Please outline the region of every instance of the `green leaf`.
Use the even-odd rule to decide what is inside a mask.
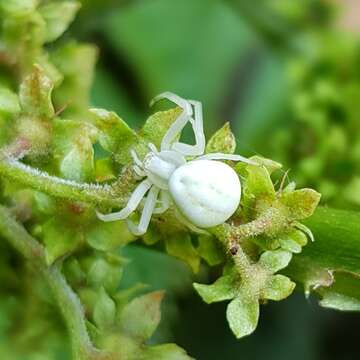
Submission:
[[[296,190],[290,193],[288,193],[281,197],[280,201],[288,207],[292,218],[297,220],[301,220],[310,217],[314,212],[320,200],[321,195],[314,190],[310,189],[303,189],[299,190]]]
[[[280,238],[279,241],[281,248],[286,251],[293,253],[300,253],[302,249],[301,245],[297,244],[299,243],[294,240],[289,238],[284,237],[286,238]]]
[[[161,142],[165,134],[174,121],[178,118],[182,111],[182,109],[177,107],[166,111],[160,111],[155,113],[148,118],[145,123],[143,127],[139,132],[139,136],[140,136],[148,143],[153,143],[159,150],[160,148]]]
[[[278,240],[282,249],[293,253],[299,253],[302,251],[302,247],[304,247],[308,242],[307,236],[302,231],[295,229],[288,233],[281,235]]]
[[[170,344],[166,344],[148,347],[145,349],[141,355],[141,360],[191,360],[192,358],[187,355],[185,350],[184,350],[177,345],[169,343]]]
[[[37,0],[9,0],[0,3],[0,10],[8,14],[6,15],[11,15],[15,14],[18,16],[20,16],[31,12],[34,11],[37,5]]]
[[[229,325],[231,329],[234,334],[238,339],[251,334],[255,330],[257,326],[259,315],[259,304],[257,299],[252,299],[244,295],[240,295],[230,302],[231,303],[227,306],[227,310],[226,314]]]
[[[286,267],[287,267],[290,262],[293,254],[287,251],[279,250],[275,250],[273,251],[267,251],[262,254],[260,258],[258,263],[270,272],[275,273],[280,270]]]
[[[150,286],[148,284],[140,283],[136,283],[136,284],[126,288],[126,289],[119,291],[117,291],[115,295],[114,293],[114,298],[118,309],[122,310],[124,306],[125,306],[129,303],[130,299],[134,297],[138,293],[142,292]]]
[[[233,299],[238,292],[238,282],[236,278],[232,275],[225,275],[216,280],[213,284],[209,285],[200,284],[195,282],[193,285],[195,289],[203,300],[204,301],[209,304],[215,302]]]
[[[104,330],[109,329],[109,327],[113,325],[115,321],[116,312],[116,308],[115,303],[107,293],[105,289],[101,288],[94,308],[94,312],[93,316],[95,324],[101,329]]]
[[[266,299],[278,301],[287,298],[293,291],[295,287],[295,283],[294,283],[287,277],[283,275],[276,275],[270,277],[266,284],[264,289],[262,290],[261,297],[264,299]]]
[[[263,165],[267,170],[270,175],[277,170],[278,170],[282,168],[282,164],[273,160],[259,156],[255,155],[257,156],[251,156],[253,157],[249,158],[258,164]]]
[[[224,253],[216,238],[211,236],[205,235],[200,235],[198,238],[198,242],[199,244],[196,250],[201,257],[206,260],[207,263],[211,266],[217,265],[223,262],[225,258]]]
[[[307,235],[302,231],[300,230],[295,230],[288,234],[288,238],[295,241],[302,247],[304,247],[306,244],[307,246],[308,240]]]
[[[304,221],[304,224],[312,230],[315,238],[315,242],[307,245],[299,255],[294,258],[294,262],[301,260],[309,261],[315,265],[325,269],[348,272],[356,274],[360,274],[360,244],[359,240],[360,226],[360,213],[352,211],[337,210],[329,208],[319,207],[311,218]]]
[[[22,1],[10,0],[8,1],[2,1],[0,5],[4,12],[1,17],[2,19],[1,43],[6,62],[12,64],[16,64],[16,73],[19,77],[15,81],[23,78],[32,71],[34,64],[38,63],[42,63],[44,56],[42,49],[44,43],[46,23],[36,9],[39,1]],[[13,72],[12,76],[16,75]]]
[[[119,117],[114,112],[110,112],[102,109],[91,109],[90,111],[93,115],[95,124],[100,131],[99,138],[99,142],[104,149],[110,152],[114,155],[116,161],[123,165],[131,161],[130,150],[138,144],[139,139],[136,133]]]
[[[80,182],[88,181],[92,181],[95,172],[94,163],[94,154],[93,143],[96,138],[96,129],[90,124],[83,122],[68,120],[56,119],[54,122],[54,138],[53,140],[54,158],[58,161],[59,171],[62,176],[68,179]]]
[[[16,94],[9,89],[1,85],[0,90],[0,115],[12,115],[18,113],[20,110],[19,102],[18,97]]]
[[[54,108],[51,99],[51,95],[53,88],[53,84],[49,77],[48,78],[40,66],[35,65],[32,72],[28,75],[20,86],[19,99],[22,111],[26,115],[42,118],[50,118],[54,116]]]
[[[53,218],[48,221],[42,226],[42,233],[43,239],[45,246],[45,250],[47,263],[50,265],[59,258],[69,254],[73,252],[80,245],[82,241],[80,236],[74,228],[72,228],[67,224]]]
[[[72,1],[61,1],[63,2],[52,3],[46,4],[40,7],[39,11],[46,23],[46,42],[51,42],[55,40],[62,35],[69,25],[73,20],[77,12],[80,7],[80,3]]]
[[[236,147],[236,142],[235,137],[231,130],[229,121],[212,136],[208,142],[206,148],[206,153],[217,153],[234,154]]]
[[[334,271],[332,275],[332,282],[323,286],[319,286],[313,289],[321,296],[320,305],[326,307],[344,311],[360,311],[360,288],[359,286],[360,276],[357,274],[345,272],[338,272]]]
[[[200,258],[192,242],[189,234],[184,232],[168,234],[165,240],[166,250],[168,254],[178,258],[186,262],[190,266],[194,273],[198,272],[200,264]]]
[[[317,209],[312,217],[303,222],[313,231],[316,241],[305,246],[301,253],[295,256],[290,264],[285,270],[285,274],[289,276],[297,282],[303,284],[306,292],[313,290],[327,299],[324,303],[327,306],[335,308],[339,305],[339,309],[346,309],[348,305],[346,299],[352,298],[360,300],[360,294],[358,289],[360,289],[360,245],[359,239],[360,227],[360,214],[352,211],[337,210],[333,209],[321,207]],[[345,297],[341,301],[341,296]]]
[[[104,251],[109,251],[114,250],[120,246],[124,245],[134,240],[134,236],[129,232],[127,226],[123,221],[109,222],[108,223],[104,222],[96,221],[96,225],[90,228],[86,235],[86,240],[91,247],[97,250]]]
[[[262,166],[246,165],[246,180],[244,186],[244,195],[252,199],[258,199],[262,197],[273,199],[275,198],[275,191],[274,186],[269,173],[266,168]]]
[[[344,311],[360,311],[360,300],[356,298],[333,292],[327,292],[323,298],[319,303],[322,306],[328,308]]]
[[[119,318],[119,323],[122,330],[129,336],[137,338],[144,341],[150,338],[156,329],[160,321],[161,315],[160,306],[164,295],[164,291],[156,291],[136,298],[123,308]]]

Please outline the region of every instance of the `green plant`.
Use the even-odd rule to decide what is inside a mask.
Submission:
[[[80,6],[74,1],[49,1],[14,0],[0,2],[1,31],[0,150],[0,235],[27,260],[28,267],[16,257],[21,272],[19,283],[11,284],[13,277],[10,260],[5,254],[0,257],[5,279],[3,291],[8,294],[17,291],[19,301],[8,305],[11,319],[19,309],[25,313],[24,328],[36,329],[27,338],[41,343],[51,338],[57,348],[67,341],[57,316],[51,321],[37,312],[45,303],[54,314],[53,301],[57,303],[67,327],[74,359],[188,359],[186,352],[174,344],[153,345],[148,342],[160,321],[160,306],[164,293],[158,291],[135,297],[144,288],[138,283],[127,289],[119,288],[126,260],[122,255],[123,247],[136,240],[122,222],[104,223],[97,219],[95,210],[106,211],[124,206],[138,181],[132,165],[130,149],[135,148],[141,156],[146,156],[149,141],[158,147],[164,134],[180,113],[177,107],[151,114],[140,131],[134,131],[117,114],[101,109],[89,109],[89,92],[97,50],[93,46],[59,39]],[[228,300],[227,319],[235,336],[240,338],[253,332],[258,322],[260,303],[282,300],[291,294],[295,286],[291,278],[304,284],[307,292],[314,289],[320,292],[326,305],[344,309],[357,308],[358,303],[351,284],[359,270],[356,266],[345,268],[328,256],[323,263],[311,251],[299,256],[312,234],[309,228],[323,229],[319,224],[332,215],[321,210],[318,220],[307,226],[301,222],[312,215],[320,199],[319,193],[310,189],[295,190],[295,183],[285,184],[285,179],[275,186],[271,175],[282,167],[279,163],[259,157],[252,157],[258,165],[229,163],[240,177],[243,189],[241,205],[229,222],[210,229],[208,234],[197,234],[178,221],[172,209],[154,218],[148,231],[142,238],[143,245],[156,247],[187,263],[194,272],[198,272],[202,259],[210,266],[218,265],[222,269],[219,277],[212,285],[195,283],[194,288],[206,303]],[[207,152],[234,153],[236,145],[234,136],[227,124],[214,134],[207,144]],[[352,236],[340,246],[331,242],[332,248],[315,238],[322,253],[331,253],[333,248],[348,249]],[[40,344],[35,352],[26,352],[27,358],[36,357],[36,351],[49,358],[56,356]],[[345,277],[343,288],[333,288],[333,275]],[[33,291],[25,291],[23,284],[35,284]],[[52,332],[46,333],[50,322]],[[56,40],[52,47],[45,45]]]

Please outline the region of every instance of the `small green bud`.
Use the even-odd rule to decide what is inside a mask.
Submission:
[[[95,304],[93,317],[95,323],[99,328],[104,330],[107,329],[113,325],[115,321],[116,312],[116,308],[115,303],[107,293],[105,289],[101,288],[99,293],[98,298]]]

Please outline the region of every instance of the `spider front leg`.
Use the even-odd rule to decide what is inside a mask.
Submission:
[[[151,188],[152,184],[149,180],[145,180],[139,184],[133,192],[125,208],[118,212],[107,214],[103,214],[99,212],[96,212],[99,219],[105,222],[115,221],[120,220],[126,219],[131,213],[135,211],[148,190]]]
[[[166,92],[159,95],[152,100],[151,105],[161,99],[166,98],[176,104],[184,110],[170,127],[164,137],[161,144],[161,151],[168,150],[174,150],[186,156],[195,156],[203,154],[205,149],[205,137],[203,129],[203,123],[202,106],[200,102],[186,100],[170,92]],[[180,142],[173,142],[190,120],[191,125],[192,125],[195,137],[195,145],[191,145]],[[192,119],[193,111],[193,106],[195,110],[194,119]]]
[[[191,118],[190,119],[193,129],[195,137],[195,145],[191,145],[179,142],[177,142],[172,145],[172,149],[181,153],[187,156],[196,156],[200,155],[204,153],[206,144],[204,132],[203,127],[203,117],[202,104],[197,101],[189,100],[189,103],[194,106],[195,112],[194,116],[195,120]]]
[[[153,214],[157,199],[160,189],[155,186],[153,186],[150,190],[146,198],[143,210],[141,215],[139,224],[137,225],[132,221],[130,219],[126,219],[127,224],[129,229],[134,235],[138,236],[142,235],[146,232],[150,222],[152,214]]]
[[[150,106],[152,106],[157,102],[162,99],[167,99],[174,103],[183,109],[184,109],[185,112],[191,116],[192,116],[193,111],[192,110],[191,105],[188,101],[173,93],[169,92],[163,92],[152,99],[150,103]]]
[[[259,164],[247,158],[240,155],[234,154],[213,153],[212,153],[211,153],[204,155],[197,158],[196,160],[225,160],[238,161],[246,163],[252,165],[259,165]]]
[[[192,105],[186,100],[182,98],[177,95],[170,92],[165,92],[158,95],[151,101],[150,106],[151,106],[156,102],[162,99],[167,99],[179,106],[183,111],[174,122],[170,127],[164,136],[162,140],[161,147],[161,151],[170,150],[174,140],[181,132],[187,123],[192,118],[193,112]]]
[[[138,157],[135,150],[131,148],[130,153],[134,163],[133,168],[136,174],[141,178],[146,176],[146,174],[143,169],[143,164],[141,160]]]

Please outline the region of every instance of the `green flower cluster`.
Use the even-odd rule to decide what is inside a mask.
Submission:
[[[360,74],[358,65],[360,57],[360,42],[357,34],[343,31],[334,23],[338,18],[334,16],[333,21],[324,22],[322,27],[314,27],[314,21],[309,23],[309,30],[303,31],[295,38],[296,50],[287,61],[291,88],[292,92],[288,124],[274,134],[270,152],[274,158],[281,160],[287,166],[292,167],[298,183],[314,186],[321,191],[323,198],[329,205],[339,208],[358,210],[360,205],[360,143],[358,135],[360,131],[359,112],[359,104],[360,88],[359,84]],[[333,5],[323,4],[330,14]]]

